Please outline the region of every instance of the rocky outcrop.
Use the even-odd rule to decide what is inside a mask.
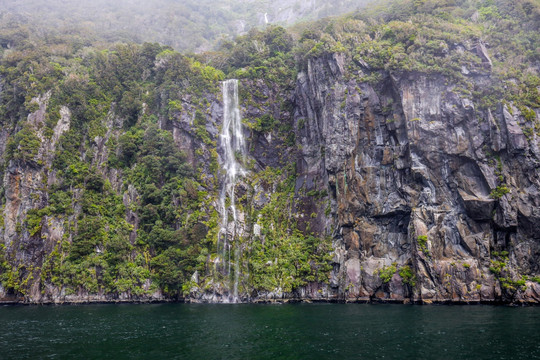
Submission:
[[[38,207],[47,201],[47,192],[43,185],[48,183],[48,172],[42,168],[49,165],[54,155],[56,142],[62,133],[69,128],[69,109],[61,108],[61,118],[58,123],[49,142],[44,142],[43,128],[47,106],[51,93],[47,93],[41,97],[32,100],[37,106],[37,110],[28,116],[27,125],[36,132],[40,145],[35,158],[35,162],[29,163],[11,160],[8,164],[4,175],[3,184],[5,195],[3,211],[3,227],[0,233],[4,247],[4,252],[10,255],[14,264],[22,276],[30,280],[39,277],[39,271],[45,258],[52,250],[55,242],[62,238],[63,230],[58,229],[53,223],[48,222],[49,236],[45,232],[42,238],[23,229],[22,225],[27,217],[27,212],[31,209]],[[40,291],[38,282],[33,282],[27,295],[31,297],[40,298]],[[0,299],[8,295],[0,290]]]
[[[540,121],[536,108],[536,118],[525,116],[510,103],[499,104],[496,109],[480,109],[477,100],[467,95],[443,75],[408,72],[383,72],[367,81],[370,70],[361,60],[358,66],[341,53],[308,60],[292,91],[261,80],[242,80],[240,95],[249,158],[245,161],[248,174],[233,190],[239,203],[237,216],[242,236],[263,243],[265,230],[257,218],[250,218],[250,209],[260,209],[269,203],[277,184],[251,183],[250,179],[268,167],[281,168],[293,162],[297,173],[293,204],[288,211],[303,232],[333,239],[333,268],[328,284],[313,282],[287,293],[280,288],[257,293],[243,287],[238,296],[245,301],[270,301],[290,299],[337,301],[456,302],[519,302],[536,303],[540,301],[540,264],[540,141],[536,131],[531,131]],[[40,233],[32,233],[25,224],[29,210],[45,208],[49,200],[45,187],[56,184],[57,173],[50,169],[60,137],[71,127],[71,111],[66,107],[59,107],[60,120],[46,138],[43,128],[50,93],[34,100],[38,107],[24,123],[35,132],[40,144],[33,162],[12,161],[5,165],[4,177],[3,225],[0,234],[5,253],[21,278],[26,279],[24,296],[19,298],[0,287],[0,300],[42,302],[162,301],[169,299],[148,280],[142,287],[145,295],[92,293],[84,290],[69,294],[63,287],[40,281],[41,270],[61,240],[71,242],[81,204],[74,200],[74,214],[64,217],[43,216]],[[218,209],[219,173],[217,164],[224,155],[218,146],[223,117],[223,104],[219,94],[204,93],[206,112],[201,111],[201,104],[185,94],[177,111],[158,119],[159,128],[170,131],[176,144],[186,155],[187,160],[201,175],[200,187],[193,190],[195,197],[206,193],[205,205]],[[112,110],[103,121],[105,132],[91,140],[87,161],[111,186],[126,208],[125,221],[130,224],[129,241],[135,245],[141,220],[135,206],[141,199],[136,187],[126,182],[120,170],[108,168],[109,146],[123,133],[123,121]],[[229,298],[231,272],[213,273],[224,263],[219,254],[206,254],[207,274],[194,272],[187,301],[219,302]],[[483,43],[470,48],[489,69],[493,66]],[[490,75],[467,72],[469,81],[480,86],[490,82]],[[265,116],[286,126],[280,135],[274,122],[262,131],[257,123]],[[3,155],[9,132],[0,130],[0,151]],[[73,199],[80,200],[81,192],[74,188]],[[265,263],[268,268],[278,263],[278,258]]]
[[[81,210],[81,189],[73,189],[73,197],[71,205],[73,209],[72,215],[62,214],[58,216],[39,214],[38,223],[33,225],[39,230],[32,229],[29,223],[29,212],[41,209],[48,205],[51,194],[46,187],[57,185],[57,174],[52,165],[60,138],[71,127],[71,111],[65,106],[60,107],[59,112],[60,117],[49,135],[45,135],[45,122],[50,93],[31,100],[37,105],[37,110],[30,114],[22,126],[28,126],[38,139],[38,146],[36,154],[30,161],[10,160],[7,165],[3,181],[5,195],[2,211],[3,225],[0,229],[1,254],[14,270],[10,275],[16,281],[22,278],[11,291],[0,286],[0,303],[79,303],[100,302],[167,301],[166,297],[158,290],[150,292],[151,285],[150,280],[142,286],[149,295],[135,296],[128,291],[117,294],[109,294],[102,292],[92,292],[82,289],[76,291],[42,280],[43,271],[48,265],[63,240],[71,242]],[[106,120],[106,136],[94,139],[94,157],[90,160],[103,177],[109,180],[118,191],[122,184],[115,169],[109,169],[105,166],[108,156],[107,141],[113,136],[117,137],[122,124],[111,112]],[[134,228],[130,238],[134,241],[138,220],[137,215],[128,210],[126,219]],[[137,196],[136,190],[130,187],[123,197],[127,209]]]
[[[535,134],[526,139],[522,128],[532,127],[516,108],[500,105],[495,113],[477,108],[473,99],[461,96],[444,76],[414,73],[384,74],[381,81],[370,83],[355,80],[352,74],[344,72],[346,60],[338,54],[308,62],[306,70],[299,75],[296,93],[296,125],[301,149],[297,165],[301,174],[299,182],[307,189],[327,189],[332,207],[331,217],[325,219],[321,210],[315,222],[322,225],[319,230],[334,234],[336,241],[336,265],[331,286],[335,297],[347,300],[369,299],[425,302],[442,301],[474,302],[485,301],[514,301],[537,302],[540,285],[530,279],[538,274],[537,257],[540,251],[537,230],[540,226],[538,211],[540,182],[539,141]],[[480,43],[477,50],[482,57],[486,49]],[[482,60],[491,63],[486,54]],[[486,80],[471,78],[473,82]]]

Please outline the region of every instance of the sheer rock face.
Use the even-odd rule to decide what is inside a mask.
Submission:
[[[269,114],[283,122],[294,121],[296,149],[290,148],[271,132],[261,134],[244,129],[255,172],[297,161],[296,214],[300,227],[334,239],[334,269],[328,284],[311,284],[291,294],[267,294],[256,301],[278,296],[317,299],[404,301],[451,301],[462,302],[491,301],[540,302],[540,285],[528,279],[540,275],[540,141],[534,132],[528,136],[522,129],[534,127],[513,106],[500,104],[496,110],[480,110],[473,100],[465,97],[444,76],[413,73],[384,74],[373,82],[362,81],[363,73],[352,74],[346,57],[335,54],[309,61],[305,70],[299,73],[295,88],[286,92],[262,81],[243,80],[245,86],[258,89],[262,100],[255,105],[243,102],[243,118],[253,119]],[[70,126],[70,110],[64,107],[50,143],[43,140],[37,158],[41,163],[34,166],[13,161],[5,166],[4,175],[5,201],[3,211],[4,225],[0,232],[1,242],[17,264],[34,264],[33,282],[26,295],[26,302],[55,301],[133,301],[127,293],[114,297],[103,294],[79,293],[68,295],[48,284],[45,289],[39,287],[39,269],[58,241],[67,237],[64,224],[56,218],[44,217],[40,236],[32,236],[22,227],[29,209],[45,207],[48,200],[42,184],[55,184],[56,174],[50,168],[58,139]],[[199,165],[207,178],[212,180],[210,144],[202,145],[193,130],[195,108],[187,97],[181,101],[183,110],[174,120],[160,119],[160,127],[171,131],[177,145],[185,152],[190,163]],[[107,141],[122,132],[122,122],[111,114],[106,120],[108,130],[103,138],[96,138],[92,162],[123,198],[127,221],[134,227],[129,239],[135,243],[140,219],[129,207],[140,197],[134,187],[122,188],[122,174],[105,166],[108,152]],[[217,141],[223,116],[222,98],[211,94],[206,97],[210,104],[206,119],[206,129],[212,139]],[[48,94],[35,100],[40,107],[27,120],[39,137],[47,106]],[[268,200],[269,189],[260,188],[252,206],[262,207]],[[9,131],[0,129],[0,156],[4,151]],[[469,78],[481,85],[490,81],[489,77],[476,74]],[[289,99],[293,106],[284,110],[277,99]],[[146,300],[165,300],[164,295],[157,291]],[[67,220],[74,222],[81,210],[77,208]],[[0,300],[7,299],[4,289],[0,288]],[[214,297],[200,301],[220,301]],[[320,196],[306,195],[315,190]],[[239,184],[238,191],[245,191],[243,184]]]
[[[43,236],[33,236],[27,231],[21,231],[21,224],[25,221],[28,210],[38,207],[47,201],[47,193],[43,186],[48,183],[48,175],[42,168],[42,164],[50,166],[54,153],[56,143],[62,132],[69,128],[69,111],[63,107],[60,112],[61,116],[50,142],[42,142],[36,157],[37,162],[32,164],[16,161],[11,161],[6,166],[3,181],[5,192],[3,211],[4,226],[0,233],[1,242],[5,247],[5,252],[11,254],[16,265],[24,265],[30,269],[27,276],[39,278],[39,271],[47,254],[51,252],[56,242],[62,238],[63,228],[57,228],[53,221],[47,222]],[[33,100],[37,105],[37,110],[28,116],[27,122],[30,127],[36,131],[38,137],[41,141],[43,137],[42,127],[45,120],[45,114],[50,96],[50,92]],[[34,282],[30,287],[28,293],[29,297],[40,298],[39,282]],[[0,300],[6,296],[4,289],[0,289]]]
[[[57,175],[52,165],[60,138],[71,127],[71,112],[65,105],[59,108],[60,117],[49,139],[44,135],[44,126],[46,113],[50,97],[50,92],[31,100],[38,105],[37,110],[28,115],[26,123],[36,135],[40,143],[36,156],[32,162],[12,160],[7,163],[3,178],[5,193],[2,210],[3,226],[0,230],[0,244],[4,244],[4,251],[8,256],[10,262],[27,281],[19,294],[8,291],[0,285],[0,302],[53,303],[117,302],[138,300],[157,301],[166,299],[158,290],[146,299],[135,299],[128,292],[117,294],[93,293],[80,289],[76,292],[66,292],[65,288],[41,280],[41,270],[47,263],[56,247],[63,240],[72,241],[73,233],[69,231],[69,225],[76,229],[78,217],[81,212],[81,189],[73,189],[73,215],[59,216],[44,216],[40,223],[40,231],[33,234],[23,225],[27,222],[29,210],[41,209],[48,205],[50,194],[46,185],[57,185]],[[112,137],[118,137],[123,122],[111,112],[105,121],[107,129],[105,136],[94,138],[93,158],[87,159],[95,165],[101,176],[109,180],[114,189],[120,193],[123,179],[116,169],[110,169],[106,166],[108,155],[107,141]],[[135,227],[129,238],[134,241],[139,220],[136,214],[128,210],[126,216],[128,222]],[[129,204],[136,201],[138,194],[131,185],[124,195],[124,203],[128,209]],[[0,155],[4,154],[5,142],[1,142]],[[7,136],[8,131],[1,130],[0,139]],[[147,289],[152,285],[148,282],[142,286]]]
[[[299,182],[308,190],[315,188],[328,190],[333,212],[327,217],[320,211],[314,225],[320,231],[335,234],[338,253],[332,285],[336,296],[347,299],[374,299],[432,301],[538,301],[539,284],[526,280],[527,291],[514,283],[505,283],[504,277],[511,282],[539,274],[540,184],[539,140],[535,135],[527,140],[521,128],[527,123],[517,110],[500,105],[495,113],[477,110],[472,100],[459,95],[443,76],[415,74],[386,75],[374,84],[358,81],[344,71],[346,60],[338,55],[330,57],[309,62],[306,70],[299,74],[296,91],[296,110],[297,138],[301,146],[298,162]],[[417,275],[414,287],[407,283],[396,273],[407,265]],[[384,284],[377,272],[394,264],[397,272]],[[507,262],[501,275],[490,271],[493,259]],[[472,81],[486,81],[479,76]],[[510,190],[497,193],[504,187]]]

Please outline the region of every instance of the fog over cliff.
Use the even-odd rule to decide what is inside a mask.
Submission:
[[[306,1],[296,0],[167,0],[119,0],[115,1],[101,0],[90,1],[74,0],[13,0],[0,3],[0,18],[5,27],[23,23],[41,31],[54,29],[57,33],[82,32],[87,36],[92,35],[96,38],[113,41],[157,42],[171,46],[178,50],[202,51],[210,49],[219,39],[228,38],[245,33],[253,27],[260,27],[270,24],[289,25],[302,20],[310,20],[355,11],[369,0],[346,0],[338,1],[310,0]]]

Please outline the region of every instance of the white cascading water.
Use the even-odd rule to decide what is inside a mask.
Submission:
[[[222,151],[221,165],[225,173],[221,178],[220,203],[221,213],[222,217],[221,226],[218,238],[218,251],[221,251],[222,257],[222,270],[228,276],[230,276],[231,270],[231,253],[233,249],[233,242],[237,234],[237,213],[235,203],[235,188],[237,177],[246,175],[242,165],[239,160],[244,158],[246,153],[245,146],[245,141],[243,136],[238,94],[238,80],[232,79],[224,81],[222,86],[224,107],[223,125],[220,136],[220,144]],[[233,295],[230,301],[234,302],[238,302],[239,253],[239,249],[235,249],[234,257],[235,267],[234,276]],[[229,206],[227,206],[227,196],[229,199]],[[233,217],[229,223],[229,215]]]

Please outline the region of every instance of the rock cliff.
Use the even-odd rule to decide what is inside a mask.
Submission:
[[[309,61],[307,70],[299,74],[295,96],[297,106],[295,114],[298,139],[302,146],[298,162],[301,182],[310,190],[314,188],[328,190],[332,208],[330,219],[316,220],[324,231],[333,231],[336,241],[336,260],[340,269],[333,274],[332,285],[346,299],[382,299],[424,301],[492,301],[496,300],[537,301],[540,288],[535,281],[522,281],[524,275],[538,273],[538,266],[534,258],[538,254],[539,200],[539,144],[537,135],[527,139],[521,129],[531,125],[515,107],[499,104],[496,111],[478,111],[473,100],[459,95],[443,76],[428,76],[417,73],[386,74],[376,83],[363,83],[352,80],[344,73],[347,63],[340,55]],[[486,82],[485,76],[473,77],[474,82]],[[414,281],[406,278],[410,269],[415,275]],[[386,279],[376,275],[388,270]]]
[[[242,37],[219,52],[188,57],[156,44],[118,45],[111,50],[80,49],[77,44],[65,44],[65,49],[26,54],[23,50],[6,55],[0,68],[1,160],[0,301],[34,303],[133,301],[247,302],[296,300],[491,303],[539,303],[540,299],[540,82],[533,52],[512,58],[496,35],[488,33],[491,44],[480,38],[488,9],[470,19],[446,23],[438,13],[412,17],[410,21],[345,18],[324,24],[324,30],[306,29],[296,41],[284,29],[274,27]],[[226,78],[239,78],[234,95],[221,88]],[[228,128],[223,119],[234,113],[235,129]],[[503,69],[505,64],[523,68],[521,74]],[[231,141],[242,142],[242,147],[231,146]]]

